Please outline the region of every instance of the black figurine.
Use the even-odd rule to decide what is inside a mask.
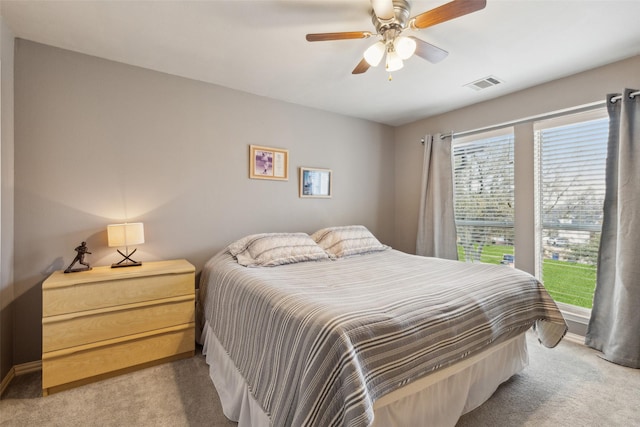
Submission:
[[[85,242],[83,241],[80,246],[76,246],[75,250],[77,254],[71,264],[67,268],[63,273],[69,273],[83,271],[87,271],[92,269],[88,263],[84,261],[85,254],[92,254],[89,252]],[[72,269],[73,265],[77,263],[85,266],[85,268],[78,268]]]

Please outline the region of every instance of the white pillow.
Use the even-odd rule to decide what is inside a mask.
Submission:
[[[380,243],[366,227],[359,225],[354,225],[350,226],[340,226],[327,228],[316,231],[311,237],[318,245],[328,253],[331,258],[336,258],[385,250],[390,247]]]
[[[228,246],[228,250],[236,259],[239,264],[249,267],[268,266],[275,266],[285,264],[307,261],[327,259],[329,258],[326,252],[313,241],[310,236],[304,233],[262,233],[247,236],[235,242]]]

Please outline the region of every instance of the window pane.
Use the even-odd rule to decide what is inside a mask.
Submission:
[[[545,286],[556,301],[591,309],[596,279],[596,268],[602,221],[602,210],[605,188],[605,171],[608,131],[608,118],[582,121],[578,115],[573,123],[540,129],[536,132],[538,158],[539,230],[541,266],[541,277]]]
[[[488,137],[480,135],[473,140],[455,141],[453,146],[454,168],[454,192],[456,226],[458,237],[458,249],[459,259],[463,261],[513,265],[514,261],[513,239],[514,203],[513,134],[508,134]]]

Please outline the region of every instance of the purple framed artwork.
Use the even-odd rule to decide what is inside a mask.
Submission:
[[[249,166],[250,170],[249,177],[253,179],[288,180],[288,150],[254,145],[250,145],[250,159]]]

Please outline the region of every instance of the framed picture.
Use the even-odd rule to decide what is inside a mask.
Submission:
[[[299,197],[304,198],[328,198],[332,197],[332,171],[329,169],[325,169],[301,167],[300,169],[299,184]]]
[[[288,150],[254,145],[250,145],[250,157],[249,168],[250,170],[249,177],[253,179],[288,180]]]

